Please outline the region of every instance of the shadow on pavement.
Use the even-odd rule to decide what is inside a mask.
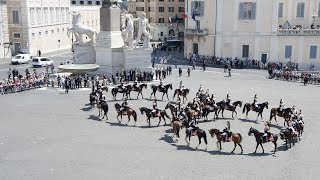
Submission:
[[[86,112],[93,110],[94,109],[90,106],[91,107],[86,107],[79,109]]]
[[[248,119],[242,118],[238,118],[240,121],[250,123],[259,124],[258,121],[256,121]]]
[[[92,115],[91,114],[89,118],[87,118],[88,120],[101,121],[101,119],[99,117]]]

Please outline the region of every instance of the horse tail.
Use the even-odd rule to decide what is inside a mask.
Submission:
[[[137,113],[133,110],[132,109],[133,114],[132,114],[134,118],[134,121],[137,122]]]
[[[243,139],[240,133],[236,133],[239,135],[240,139],[239,143],[241,143]]]
[[[243,115],[245,113],[246,107],[246,103],[243,108]]]

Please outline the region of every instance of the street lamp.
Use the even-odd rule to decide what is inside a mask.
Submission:
[[[313,22],[311,26],[311,29],[314,29],[315,19],[317,17],[316,13],[313,13],[312,18],[313,18]]]

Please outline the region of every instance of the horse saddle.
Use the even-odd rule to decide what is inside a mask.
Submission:
[[[197,134],[197,129],[193,130],[191,130],[191,134],[192,136],[196,136]]]

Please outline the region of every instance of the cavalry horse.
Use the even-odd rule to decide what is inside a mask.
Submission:
[[[177,97],[182,96],[183,98],[182,97],[183,100],[183,104],[185,101],[186,99],[187,101],[187,97],[185,97],[189,94],[190,90],[188,89],[184,89],[181,91],[180,89],[176,89],[174,92],[173,100],[177,94],[179,96]]]
[[[123,111],[120,110],[122,106],[119,104],[117,103],[114,105],[118,115],[117,115],[117,119],[119,122],[120,124],[121,122],[118,118],[120,116],[121,116],[121,120],[122,120],[122,116],[125,115],[129,116],[128,117],[128,121],[126,125],[129,123],[131,115],[132,116],[133,116],[135,122],[134,125],[135,127],[137,120],[137,114],[133,109],[129,108],[127,110]]]
[[[102,100],[100,102],[99,101],[97,106],[99,111],[99,116],[98,114],[99,118],[102,113],[103,110],[104,114],[102,117],[102,120],[105,116],[107,121],[108,119],[108,115],[107,117],[108,109],[108,105],[106,101]]]
[[[161,121],[161,117],[163,119],[165,123],[164,125],[166,125],[166,121],[165,117],[170,119],[170,118],[167,114],[165,110],[156,110],[159,112],[159,116],[154,116],[152,112],[153,110],[154,109],[150,109],[145,107],[141,107],[140,110],[141,114],[143,115],[145,113],[147,117],[147,121],[150,127],[151,125],[150,119],[153,118],[159,117],[159,122],[157,126],[159,126]]]
[[[199,147],[201,143],[201,139],[203,138],[206,145],[206,149],[204,150],[207,150],[207,136],[205,131],[199,128],[196,128],[196,132],[195,134],[197,135],[199,142],[198,146],[195,148],[198,149],[198,147]],[[185,139],[189,147],[190,144],[190,141],[192,134],[191,130],[187,129],[190,127],[187,121],[183,121],[183,123],[182,123],[185,128],[186,126],[186,135]]]
[[[232,112],[232,118],[234,118],[233,114],[234,116],[234,112],[235,113],[237,117],[237,113],[236,110],[237,106],[242,107],[242,101],[237,101],[233,102],[231,106],[227,106],[226,102],[225,101],[221,101],[216,104],[219,108],[220,108],[218,112],[219,115],[220,111],[222,112],[222,116],[224,119],[224,114],[223,116],[224,110],[228,110]]]
[[[177,103],[173,102],[169,102],[165,107],[165,110],[170,109],[172,117],[177,117],[178,111],[178,107]]]
[[[138,92],[137,97],[138,100],[140,93],[142,98],[143,98],[143,94],[142,93],[143,89],[146,89],[147,88],[147,84],[140,84],[140,85],[135,87],[135,86],[128,85],[125,87],[128,87],[128,92],[127,92],[130,99],[131,99],[130,92],[131,94],[131,90],[132,91]]]
[[[274,118],[276,122],[277,126],[278,124],[278,123],[276,119],[276,116],[283,117],[284,119],[284,127],[286,122],[289,127],[289,122],[291,121],[292,109],[290,108],[284,108],[281,113],[279,110],[279,108],[272,108],[270,114],[270,121],[269,119],[270,123],[273,117]]]
[[[240,144],[242,141],[242,137],[240,133],[232,133],[230,138],[227,140],[226,140],[223,138],[221,133],[220,130],[216,129],[210,129],[209,132],[211,135],[213,139],[215,135],[216,136],[218,141],[217,140],[217,145],[219,149],[218,143],[220,145],[220,149],[218,150],[222,150],[221,142],[232,142],[233,140],[234,144],[234,149],[230,152],[233,153],[234,153],[235,150],[237,145],[239,145],[241,149],[241,155],[243,152],[242,145]]]
[[[207,119],[208,121],[208,115],[212,112],[214,112],[214,116],[213,120],[215,121],[218,117],[218,114],[217,113],[219,109],[216,107],[211,106],[209,105],[205,105],[203,109],[202,110],[203,114],[202,115],[206,121]]]
[[[117,87],[114,87],[111,91],[112,95],[115,101],[116,99],[116,97],[118,93],[122,93],[123,95],[123,99],[126,95],[126,98],[128,98],[128,93],[130,90],[130,86],[124,86],[122,89]]]
[[[298,134],[294,132],[290,132],[292,131],[287,128],[283,128],[282,130],[281,128],[280,134],[280,138],[283,140],[285,140],[286,148],[287,150],[288,148],[288,144],[289,142],[289,146],[291,149],[291,144],[292,142],[294,146],[295,144],[295,139],[297,139]]]
[[[251,127],[249,130],[248,135],[251,136],[253,134],[255,136],[256,142],[257,143],[256,148],[254,152],[254,154],[255,154],[259,145],[260,145],[263,151],[264,154],[264,149],[262,144],[270,142],[274,142],[273,143],[275,147],[274,151],[274,155],[277,149],[277,145],[278,135],[271,133],[272,139],[268,139],[266,142],[263,137],[263,133],[262,133],[255,129]]]
[[[96,93],[95,92],[91,92],[93,93],[90,93],[89,98],[90,104],[94,109],[94,105],[97,104],[98,104],[98,97]]]
[[[168,89],[170,88],[172,91],[172,84],[166,84],[168,85],[164,85],[162,88],[160,85],[158,86],[153,85],[151,86],[152,92],[150,96],[150,100],[153,94],[155,99],[157,97],[155,96],[157,91],[162,92],[163,94],[162,99],[162,101],[165,94],[167,95],[167,99],[169,100],[168,95]]]
[[[179,133],[182,128],[184,127],[182,122],[180,121],[178,117],[173,117],[172,119],[171,126],[173,130],[173,134],[172,138],[174,138],[174,136],[176,136],[176,141],[177,141],[179,140],[177,138],[181,138],[180,137]],[[182,120],[185,121],[187,120]]]
[[[258,113],[257,118],[258,121],[259,114],[262,120],[263,118],[262,116],[264,108],[268,109],[268,102],[265,102],[263,103],[258,104],[258,107],[253,107],[251,103],[246,103],[243,108],[243,113],[247,112],[246,113],[246,117],[248,120],[248,112],[251,110]]]

